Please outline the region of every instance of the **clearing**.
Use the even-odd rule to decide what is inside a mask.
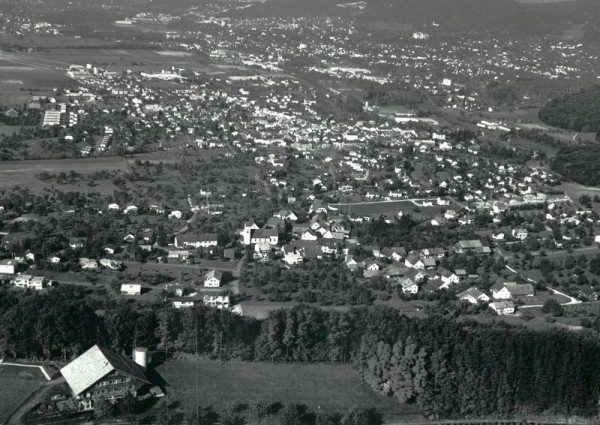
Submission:
[[[263,400],[270,402],[295,403],[306,405],[309,410],[323,412],[343,412],[353,405],[376,409],[379,413],[388,417],[423,418],[415,407],[400,404],[393,399],[376,394],[361,379],[358,374],[350,365],[328,364],[281,364],[228,362],[224,363],[201,360],[196,361],[180,360],[173,360],[158,366],[158,372],[167,383],[166,394],[169,401],[179,401],[183,410],[191,410],[197,400],[203,406],[211,406],[218,411],[230,402],[238,402],[251,404]]]

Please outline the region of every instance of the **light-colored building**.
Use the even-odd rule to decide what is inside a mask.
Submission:
[[[120,290],[122,294],[127,295],[136,296],[141,295],[141,285],[139,284],[122,284]]]

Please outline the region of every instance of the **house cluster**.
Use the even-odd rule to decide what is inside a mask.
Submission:
[[[491,296],[480,290],[474,287],[460,293],[456,296],[461,300],[473,304],[485,303],[495,312],[499,315],[512,314],[515,312],[515,301],[524,297],[533,297],[535,294],[535,290],[532,284],[528,283],[506,282],[499,281],[490,288]]]

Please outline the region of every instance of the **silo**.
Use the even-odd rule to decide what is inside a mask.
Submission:
[[[144,369],[148,368],[147,367],[148,361],[148,352],[147,348],[141,347],[136,347],[133,352],[133,361]]]

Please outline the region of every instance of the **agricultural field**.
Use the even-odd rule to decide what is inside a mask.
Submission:
[[[25,400],[42,384],[47,381],[39,369],[5,365],[0,364],[0,382],[3,389],[0,393],[0,423],[4,423],[17,407]]]
[[[372,391],[361,379],[356,371],[349,365],[315,364],[308,365],[288,364],[244,363],[176,360],[164,363],[158,369],[158,373],[167,383],[166,394],[168,400],[181,401],[181,409],[192,409],[197,399],[202,406],[211,406],[218,411],[230,402],[235,402],[251,404],[263,400],[272,402],[304,404],[309,410],[330,413],[343,412],[353,405],[369,408],[374,408],[384,416],[421,417],[420,412],[415,408],[397,403],[394,399],[381,396]]]

